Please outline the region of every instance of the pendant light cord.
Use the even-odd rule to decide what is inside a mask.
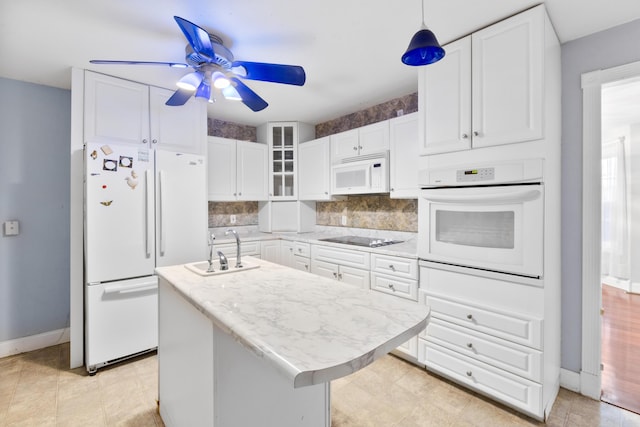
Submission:
[[[424,4],[425,0],[422,0],[422,28],[426,28],[425,19],[424,8]]]

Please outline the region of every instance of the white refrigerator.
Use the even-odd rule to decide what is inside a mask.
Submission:
[[[158,336],[157,305],[157,278],[154,274],[154,267],[200,261],[206,257],[208,223],[206,185],[207,178],[205,156],[112,144],[86,144],[85,149],[85,200],[84,223],[85,297],[85,364],[90,374],[94,374],[98,368],[156,348]]]

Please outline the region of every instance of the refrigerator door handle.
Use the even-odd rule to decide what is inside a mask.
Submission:
[[[107,285],[104,286],[104,294],[113,294],[117,293],[122,294],[141,292],[149,290],[157,289],[157,282],[145,282],[133,286],[129,285],[123,285],[119,284]]]
[[[160,254],[162,257],[165,253],[165,232],[164,215],[165,211],[164,207],[165,199],[164,179],[166,172],[160,169],[159,174],[158,182],[159,194],[159,210],[158,214],[159,218],[159,238]]]
[[[152,248],[153,226],[153,221],[151,220],[153,213],[153,195],[151,189],[152,189],[151,176],[152,170],[145,170],[145,203],[146,213],[145,218],[146,240],[146,255],[148,259],[152,254]]]

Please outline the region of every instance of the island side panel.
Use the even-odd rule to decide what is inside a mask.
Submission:
[[[159,330],[158,353],[159,375],[159,398],[160,414],[166,427],[193,426],[213,426],[214,402],[213,372],[214,342],[211,321],[197,310],[179,294],[174,289],[166,280],[159,277]]]
[[[330,427],[330,384],[326,383],[294,388],[290,381],[267,360],[248,350],[219,328],[214,327],[215,345],[215,405],[217,409],[215,415],[216,427],[236,427],[253,426],[276,427]]]

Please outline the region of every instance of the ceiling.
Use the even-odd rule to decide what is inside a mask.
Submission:
[[[417,91],[417,68],[402,65],[400,58],[412,36],[421,26],[421,0],[334,0],[312,1],[278,0],[69,0],[60,1],[42,0],[1,1],[0,5],[0,76],[49,86],[70,89],[70,67],[85,68],[149,84],[172,89],[186,70],[147,66],[91,65],[89,59],[106,59],[183,62],[186,42],[172,16],[180,16],[221,37],[238,60],[301,65],[307,72],[307,83],[302,87],[252,81],[244,81],[270,104],[264,111],[254,113],[241,103],[219,99],[207,109],[210,117],[242,124],[257,125],[268,121],[295,120],[316,124],[401,96]],[[537,4],[540,0],[425,0],[425,21],[443,44]],[[640,18],[640,2],[636,0],[546,0],[547,11],[562,43]]]

